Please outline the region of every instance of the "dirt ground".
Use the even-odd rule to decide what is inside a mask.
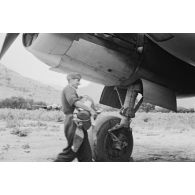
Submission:
[[[195,161],[195,133],[189,132],[191,133],[182,133],[178,132],[172,133],[167,133],[169,134],[162,132],[159,133],[151,132],[149,133],[134,133],[134,148],[132,156],[134,160],[135,161],[146,162],[157,161],[164,162],[171,161],[178,162]]]
[[[180,124],[180,128],[172,128],[177,125],[177,121],[172,120],[168,122],[166,118],[166,125],[163,124],[162,117],[160,122],[152,115],[140,115],[136,121],[132,123],[134,140],[134,147],[131,161],[146,162],[158,161],[162,162],[171,161],[195,161],[195,135],[194,122],[191,122],[179,120],[182,123],[190,124],[191,126],[184,125],[183,128]],[[52,162],[56,156],[66,145],[66,141],[63,132],[63,123],[53,122],[26,120],[23,121],[23,126],[19,128],[6,127],[6,122],[0,119],[0,162]]]

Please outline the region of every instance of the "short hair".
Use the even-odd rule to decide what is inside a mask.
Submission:
[[[81,75],[82,74],[77,73],[73,72],[75,73],[69,73],[67,76],[67,80],[69,81],[71,79],[76,79],[80,80],[82,78]]]

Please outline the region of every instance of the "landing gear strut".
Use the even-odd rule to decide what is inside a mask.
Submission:
[[[124,106],[122,106],[120,114],[122,115],[122,119],[120,125],[121,126],[125,126],[123,127],[129,128],[131,121],[131,119],[135,117],[135,114],[137,110],[138,110],[140,106],[143,101],[143,96],[136,105],[135,107],[135,105],[137,96],[140,91],[141,93],[141,84],[139,83],[137,84],[131,85],[127,90],[127,92],[124,103]]]
[[[95,128],[96,136],[94,142],[94,159],[97,161],[129,161],[133,148],[133,141],[132,130],[130,127],[131,120],[135,117],[136,112],[140,106],[143,100],[143,96],[135,106],[137,95],[142,92],[142,88],[141,83],[137,83],[132,85],[127,89],[127,92],[123,106],[119,93],[116,87],[116,90],[122,107],[120,112],[121,118],[114,116],[107,116],[100,121]]]

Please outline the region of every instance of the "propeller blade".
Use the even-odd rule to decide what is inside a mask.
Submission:
[[[2,46],[0,53],[0,59],[1,59],[12,44],[18,36],[20,34],[18,33],[7,33]]]

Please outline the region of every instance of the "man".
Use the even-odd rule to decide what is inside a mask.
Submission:
[[[60,153],[55,161],[56,162],[68,162],[73,161],[77,157],[78,161],[87,162],[92,161],[92,153],[89,142],[88,138],[88,134],[87,131],[83,131],[84,137],[82,141],[82,143],[77,152],[73,151],[73,144],[75,132],[77,127],[75,122],[73,120],[73,113],[76,107],[90,112],[91,115],[94,116],[96,115],[96,111],[92,108],[85,105],[81,100],[76,91],[79,85],[80,85],[81,75],[77,73],[71,73],[67,75],[68,85],[63,89],[62,94],[62,107],[63,111],[66,116],[64,124],[64,130],[65,136],[67,140],[67,147]]]

